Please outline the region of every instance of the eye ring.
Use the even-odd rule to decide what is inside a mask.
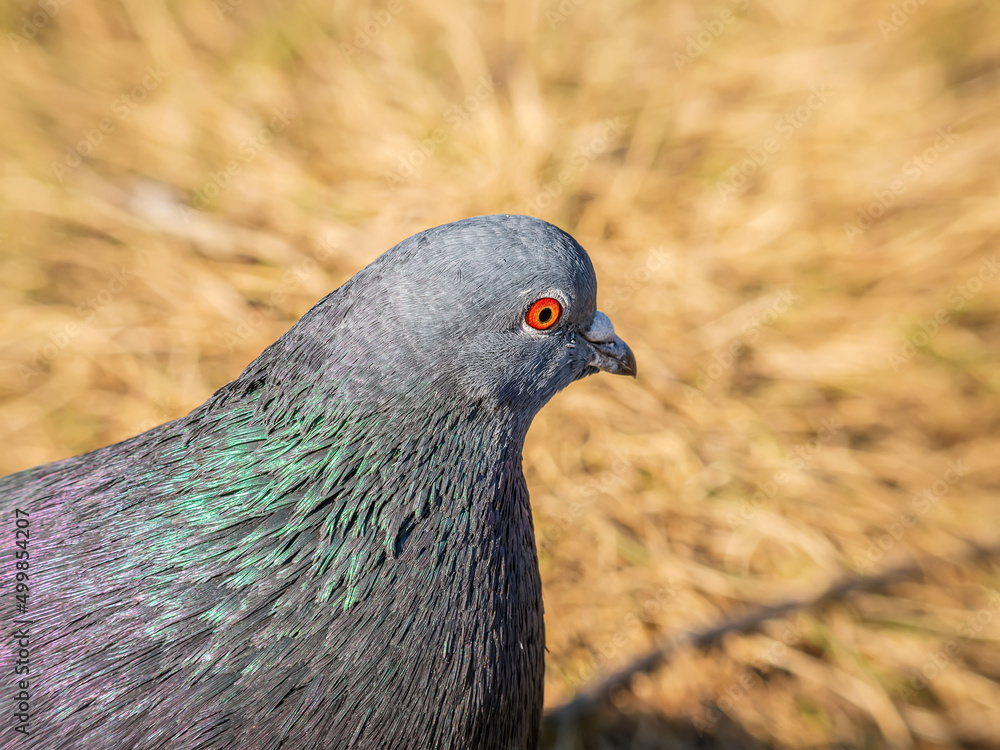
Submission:
[[[562,312],[562,305],[559,300],[552,297],[542,297],[533,303],[525,315],[525,321],[527,325],[534,329],[543,331],[551,328],[557,323],[561,316]]]

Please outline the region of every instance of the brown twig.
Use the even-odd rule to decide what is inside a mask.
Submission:
[[[608,698],[612,692],[621,688],[627,688],[636,675],[652,672],[666,662],[676,653],[689,648],[706,649],[713,646],[729,633],[747,633],[757,631],[764,622],[785,616],[794,611],[817,608],[856,592],[877,590],[897,581],[921,577],[930,560],[925,559],[890,569],[876,576],[852,577],[832,585],[810,599],[790,601],[762,608],[739,619],[728,620],[704,630],[684,633],[636,658],[629,664],[581,691],[573,700],[548,712],[546,719],[562,725],[573,722],[580,717],[591,712]],[[962,559],[968,562],[1000,555],[1000,542],[985,547],[969,542],[972,551]]]

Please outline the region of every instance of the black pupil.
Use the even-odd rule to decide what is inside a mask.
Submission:
[[[552,315],[552,311],[550,307],[544,307],[540,312],[538,318],[541,323],[547,323],[551,319]]]

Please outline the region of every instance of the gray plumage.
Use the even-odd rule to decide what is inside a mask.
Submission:
[[[191,413],[122,443],[0,479],[3,509],[30,511],[33,527],[31,559],[39,573],[33,587],[33,747],[46,750],[356,748],[530,750],[536,746],[542,704],[544,635],[540,584],[528,496],[521,468],[522,444],[534,415],[560,388],[598,370],[635,375],[635,359],[596,304],[596,278],[587,253],[568,235],[547,223],[525,216],[484,216],[428,230],[401,242],[320,302],[231,382]],[[537,299],[558,300],[531,319]]]

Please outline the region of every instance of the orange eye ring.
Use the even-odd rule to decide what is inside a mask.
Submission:
[[[527,312],[525,318],[526,323],[532,328],[538,330],[546,330],[554,326],[561,316],[562,308],[561,304],[557,299],[549,297],[544,297],[534,302]]]

